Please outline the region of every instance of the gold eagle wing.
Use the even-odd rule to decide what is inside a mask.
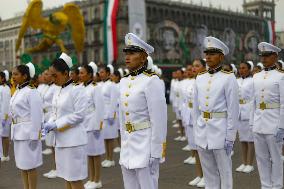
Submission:
[[[18,37],[16,45],[16,50],[17,52],[21,44],[23,38],[28,28],[30,27],[34,29],[38,29],[45,30],[50,27],[51,24],[48,19],[44,18],[42,15],[42,10],[43,4],[41,0],[32,0],[27,8],[22,20],[22,23]]]
[[[62,11],[68,18],[68,23],[71,29],[71,33],[75,48],[77,52],[82,52],[84,48],[85,34],[85,30],[84,19],[80,11],[80,9],[76,4],[72,3],[69,3],[65,4]]]

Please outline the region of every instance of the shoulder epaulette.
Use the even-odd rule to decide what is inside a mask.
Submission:
[[[284,70],[282,69],[277,68],[276,70],[279,72],[284,73]]]
[[[200,75],[204,74],[208,72],[206,69],[205,71],[203,71],[197,74]]]
[[[158,75],[156,73],[149,70],[145,70],[147,71],[143,71],[143,74],[150,77],[154,75]]]
[[[32,89],[33,89],[37,88],[32,84],[29,84],[28,87]]]
[[[222,69],[221,72],[228,74],[230,74],[234,72],[232,71],[226,71]]]
[[[80,84],[78,82],[74,82],[72,83],[74,86],[78,86]]]

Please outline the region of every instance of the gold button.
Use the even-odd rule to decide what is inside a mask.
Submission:
[[[205,119],[206,123],[208,120],[206,117]]]
[[[127,93],[124,95],[127,97],[130,95]]]
[[[207,101],[205,104],[208,108],[208,104],[209,105]]]
[[[264,77],[265,80],[267,77]]]
[[[209,99],[209,96],[206,96],[206,99]]]
[[[134,80],[136,78],[132,77],[131,76],[131,80]]]
[[[129,112],[124,113],[127,115],[125,116],[129,116]]]
[[[128,88],[131,88],[133,86],[130,84],[129,83]]]
[[[127,108],[128,104],[126,101],[124,104]]]

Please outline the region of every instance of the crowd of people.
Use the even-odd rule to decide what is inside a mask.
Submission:
[[[51,170],[42,176],[52,179],[60,176],[66,181],[66,189],[93,189],[102,187],[101,176],[101,168],[110,168],[116,165],[113,153],[120,152],[120,163],[125,189],[158,189],[159,165],[165,161],[167,126],[167,108],[165,94],[165,84],[160,77],[162,73],[161,69],[154,65],[150,54],[154,52],[154,48],[130,32],[125,37],[125,45],[124,51],[126,69],[116,69],[111,65],[99,67],[93,62],[74,68],[71,57],[64,53],[53,61],[50,67],[37,77],[35,77],[35,66],[31,63],[14,67],[11,78],[7,70],[0,72],[0,87],[1,135],[0,156],[2,162],[9,161],[9,144],[11,139],[13,143],[16,166],[21,172],[24,189],[37,189],[37,168],[43,164],[42,154],[52,155]],[[188,185],[209,189],[233,189],[232,162],[233,148],[237,135],[240,141],[242,152],[242,163],[235,171],[247,173],[254,171],[253,161],[256,158],[262,189],[283,189],[283,174],[282,149],[284,134],[284,62],[278,59],[279,48],[264,41],[258,45],[261,62],[256,65],[251,61],[243,61],[239,66],[223,64],[225,56],[229,53],[228,47],[216,37],[206,37],[204,41],[205,59],[197,59],[187,66],[172,73],[170,96],[170,102],[176,117],[173,126],[178,128],[180,135],[174,140],[189,142],[182,150],[190,151],[190,156],[183,162],[187,164],[195,164],[196,176]],[[87,183],[82,182],[88,177]],[[105,153],[105,160],[101,159]]]

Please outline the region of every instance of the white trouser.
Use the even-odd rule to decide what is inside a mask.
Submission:
[[[205,181],[205,189],[231,189],[233,188],[232,183],[232,164],[231,157],[227,155],[225,150],[223,149],[219,149],[213,150],[203,149],[199,147],[198,150],[202,167],[203,172]]]
[[[155,169],[151,174],[150,167],[135,169],[128,169],[123,166],[121,166],[122,170],[124,185],[124,189],[158,189],[159,168],[159,165],[157,165],[156,164]]]
[[[277,143],[274,135],[260,134],[254,133],[254,141],[256,156],[257,164],[259,172],[261,183],[261,189],[282,189],[283,187],[283,163],[281,158],[282,150],[282,141],[281,143]]]

